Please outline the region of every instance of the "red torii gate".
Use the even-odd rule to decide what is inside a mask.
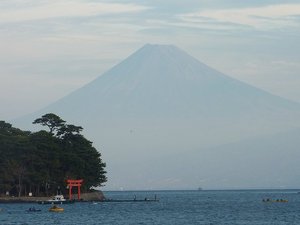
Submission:
[[[69,200],[72,200],[72,187],[78,187],[78,200],[80,200],[80,188],[82,184],[83,180],[84,179],[76,180],[72,180],[71,179],[67,180],[67,181],[69,189]]]

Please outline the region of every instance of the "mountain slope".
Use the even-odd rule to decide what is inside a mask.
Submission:
[[[172,176],[161,173],[161,179],[171,178],[171,180],[181,179],[180,183],[184,188],[184,184],[191,184],[195,187],[199,186],[211,188],[220,188],[218,187],[239,189],[252,188],[299,188],[300,182],[298,178],[300,175],[300,168],[298,160],[300,156],[299,145],[300,147],[300,129],[296,129],[287,132],[279,133],[275,135],[269,135],[258,138],[245,140],[216,147],[198,150],[184,154],[173,155],[169,161],[169,169],[173,172]],[[163,167],[163,159],[161,159],[152,174],[152,176]],[[177,165],[189,165],[184,167],[184,174],[189,174],[183,177],[183,170]],[[148,168],[152,166],[148,164]]]
[[[107,162],[109,182],[107,187],[118,188],[124,172],[130,174],[139,171],[139,178],[142,182],[147,170],[142,171],[143,165],[148,164],[148,160],[154,156],[158,159],[182,153],[187,154],[191,153],[193,149],[202,149],[253,137],[280,132],[300,126],[300,105],[269,93],[229,77],[211,68],[174,46],[162,45],[146,45],[126,59],[90,83],[42,110],[24,118],[15,121],[15,126],[28,127],[33,120],[45,113],[54,112],[70,123],[83,126],[89,139],[93,140]],[[127,186],[141,183],[129,179],[122,186]],[[168,159],[164,165],[168,168]],[[159,189],[159,184],[155,187]]]
[[[113,115],[119,117],[120,115],[136,117],[162,116],[163,118],[167,114],[168,117],[175,115],[185,117],[189,115],[194,117],[226,115],[230,117],[247,113],[259,112],[272,113],[273,110],[299,110],[299,105],[280,98],[229,77],[215,70],[208,67],[174,46],[146,45],[131,56],[89,84],[78,90],[54,104],[49,108],[75,114],[84,109],[86,114],[98,114],[98,110],[103,114]],[[73,109],[78,108],[78,101],[84,108],[78,111]]]

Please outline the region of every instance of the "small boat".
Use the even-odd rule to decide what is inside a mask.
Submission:
[[[64,197],[63,195],[55,195],[52,199],[48,200],[48,202],[53,203],[62,203],[67,201]]]
[[[42,204],[66,204],[72,203],[76,202],[73,200],[69,200],[65,199],[63,195],[55,195],[53,198],[46,201],[40,201],[37,203]]]
[[[277,199],[275,200],[267,198],[268,199],[264,199],[261,201],[265,202],[274,203],[286,203],[289,201],[286,199]]]
[[[42,210],[38,209],[34,208],[36,207],[31,207],[27,210],[25,211],[30,212],[39,212]]]
[[[64,208],[56,206],[57,205],[53,205],[50,209],[49,207],[49,211],[52,212],[63,212],[64,210]]]

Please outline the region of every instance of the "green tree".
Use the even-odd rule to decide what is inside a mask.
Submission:
[[[52,135],[53,133],[57,139],[59,147],[60,164],[58,161],[56,164],[59,168],[52,167],[53,171],[60,171],[59,173],[53,172],[58,178],[57,183],[63,183],[67,179],[84,179],[83,189],[87,190],[93,186],[100,186],[104,184],[107,180],[106,173],[105,169],[106,165],[101,158],[101,154],[92,146],[92,142],[88,140],[80,133],[83,129],[82,127],[70,124],[66,124],[60,117],[54,114],[47,114],[42,116],[43,120],[39,119],[35,120],[35,123],[39,123],[45,126],[48,126],[50,131],[48,132]],[[49,121],[51,117],[51,124]]]
[[[101,158],[101,154],[93,147],[92,142],[86,139],[80,132],[84,129],[80,126],[68,124],[58,116],[52,113],[43,115],[32,123],[49,127],[49,131],[42,130],[34,133],[27,131],[23,131],[4,121],[0,121],[0,194],[4,194],[8,190],[12,195],[21,196],[31,192],[36,196],[55,194],[58,186],[64,191],[67,179],[83,179],[84,181],[82,189],[86,191],[95,186],[101,186],[107,181],[105,165]]]
[[[33,124],[41,124],[43,126],[47,126],[49,129],[50,134],[54,134],[54,132],[60,129],[64,126],[65,122],[65,121],[60,118],[60,117],[53,113],[49,113],[42,116],[42,117],[35,120],[34,120]]]
[[[15,128],[10,124],[4,121],[0,121],[0,155],[1,153],[0,162],[0,174],[4,174],[0,178],[0,188],[1,192],[10,191],[15,190],[17,196],[21,196],[23,185],[23,181],[26,176],[28,169],[29,162],[28,159],[29,154],[30,146],[29,138],[30,132],[21,131],[20,129]]]

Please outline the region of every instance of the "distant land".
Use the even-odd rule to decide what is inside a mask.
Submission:
[[[71,122],[85,127],[85,134],[102,153],[103,160],[107,163],[108,180],[105,190],[180,189],[196,189],[200,187],[205,189],[250,188],[300,188],[300,165],[297,161],[299,154],[300,104],[282,98],[232,78],[202,63],[182,50],[172,45],[157,45],[147,44],[140,49],[93,81],[45,108],[39,111],[13,121],[13,125],[26,129],[32,129],[31,124],[34,119],[46,113],[52,112]]]

